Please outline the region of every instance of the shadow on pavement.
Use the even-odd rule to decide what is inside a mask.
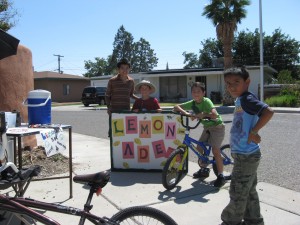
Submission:
[[[159,192],[159,194],[158,199],[162,201],[167,201],[171,200],[178,204],[184,204],[189,202],[190,201],[202,202],[204,203],[210,201],[204,197],[206,196],[204,195],[210,194],[214,194],[219,192],[219,189],[214,187],[212,183],[213,182],[207,182],[199,180],[195,180],[191,185],[192,185],[192,187],[188,189],[183,190],[179,183],[173,190],[166,190],[162,192]]]
[[[161,173],[143,172],[111,172],[111,174],[110,181],[112,185],[117,186],[129,186],[133,185],[137,183],[148,184],[161,184]]]

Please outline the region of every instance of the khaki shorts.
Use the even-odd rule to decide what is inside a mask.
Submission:
[[[224,139],[225,133],[225,128],[224,124],[218,124],[220,125],[208,127],[204,128],[204,129],[200,138],[199,137],[199,141],[207,143],[213,147],[218,148],[220,148]]]

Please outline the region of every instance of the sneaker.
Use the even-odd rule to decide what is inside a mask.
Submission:
[[[209,177],[209,175],[210,169],[208,168],[201,168],[201,169],[193,174],[193,178],[205,178]]]
[[[225,183],[225,179],[223,175],[224,174],[219,174],[217,178],[214,182],[214,187],[219,187],[219,188],[223,186]]]

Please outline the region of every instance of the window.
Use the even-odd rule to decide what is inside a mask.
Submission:
[[[70,85],[66,84],[63,84],[63,95],[69,95],[70,93]]]
[[[185,76],[179,76],[177,77],[160,77],[160,93],[161,101],[176,100],[176,101],[180,98],[185,98],[187,97],[186,78]]]

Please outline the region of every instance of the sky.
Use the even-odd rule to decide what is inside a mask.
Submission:
[[[8,32],[20,40],[20,44],[25,46],[32,51],[34,71],[58,71],[58,57],[53,55],[61,55],[61,70],[68,74],[81,75],[86,72],[84,68],[84,61],[90,60],[94,61],[95,57],[105,58],[112,53],[114,38],[121,25],[134,36],[134,41],[144,38],[149,42],[159,60],[156,69],[165,69],[168,62],[169,69],[179,69],[184,67],[182,53],[186,51],[198,54],[202,41],[208,38],[216,38],[215,28],[210,20],[202,16],[203,8],[211,0],[100,0],[12,0],[13,6],[19,13],[18,21],[15,27],[11,28]],[[263,30],[266,35],[270,35],[279,27],[281,31],[300,42],[300,28],[296,25],[300,19],[300,0],[262,0],[262,18]],[[246,7],[247,16],[238,27],[238,31],[249,29],[252,33],[259,25],[259,0],[252,0],[250,6]]]

